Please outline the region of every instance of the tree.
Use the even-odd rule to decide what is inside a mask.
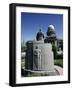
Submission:
[[[57,57],[57,49],[55,45],[56,44],[52,44],[52,50],[54,55],[54,59],[58,58]]]
[[[27,48],[26,45],[25,41],[23,40],[21,43],[21,52],[25,52]]]

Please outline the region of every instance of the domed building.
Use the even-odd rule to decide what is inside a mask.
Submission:
[[[48,28],[47,32],[47,36],[50,38],[51,37],[52,38],[56,38],[56,34],[55,29],[53,25],[49,25]]]
[[[63,40],[58,38],[57,39],[55,28],[53,25],[49,25],[48,28],[46,35],[47,33],[47,35],[44,40],[45,43],[51,43],[53,47],[54,55],[55,53],[54,57],[55,58],[56,58],[55,54],[56,56],[55,52],[56,53],[60,51],[59,50],[63,51]]]
[[[55,28],[53,25],[49,25],[48,28],[47,32],[47,36],[44,41],[46,42],[44,43],[50,43],[55,44],[56,47],[57,44],[57,40]]]

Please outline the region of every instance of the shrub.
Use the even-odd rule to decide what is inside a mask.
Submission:
[[[54,64],[59,66],[62,67],[63,67],[63,59],[56,59],[55,61],[54,59]]]
[[[63,59],[63,54],[59,55],[57,55],[57,59]]]
[[[55,45],[53,43],[52,48],[52,50],[54,55],[54,59],[58,58],[57,57],[57,49]]]

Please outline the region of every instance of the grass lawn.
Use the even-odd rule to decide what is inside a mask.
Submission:
[[[54,64],[59,66],[63,67],[63,59],[55,59],[54,62]]]

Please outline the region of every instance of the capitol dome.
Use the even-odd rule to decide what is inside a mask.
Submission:
[[[55,30],[54,26],[53,25],[49,25],[48,28],[48,30]]]
[[[56,34],[54,25],[49,25],[48,28],[47,32],[47,36],[51,36],[54,35],[55,37]]]

